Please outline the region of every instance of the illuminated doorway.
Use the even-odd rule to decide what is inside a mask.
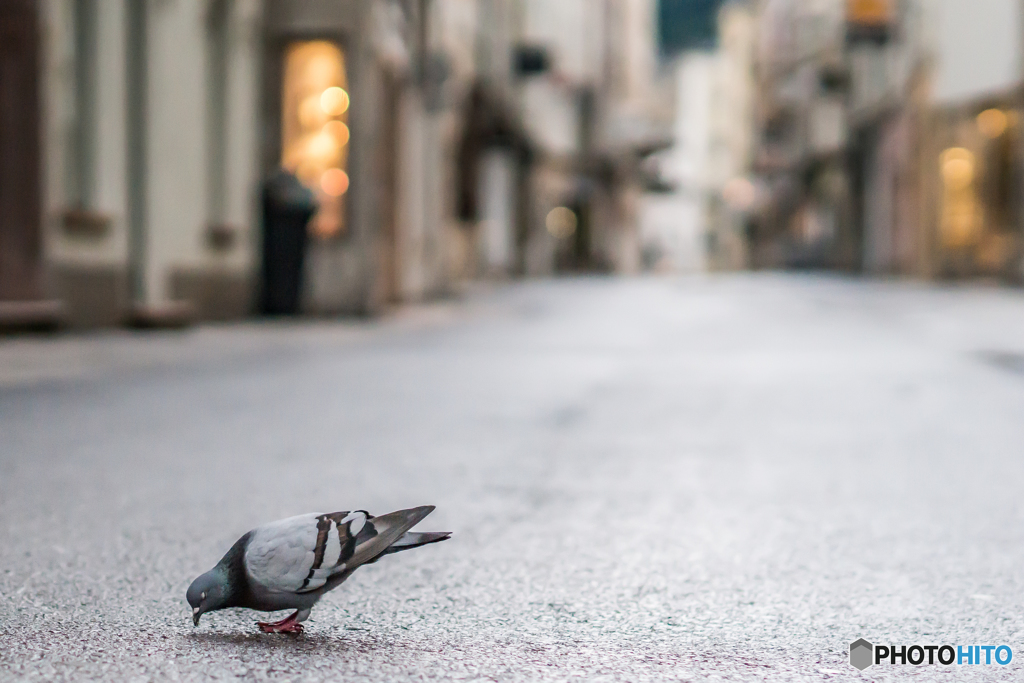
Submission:
[[[348,157],[350,133],[348,125],[349,96],[344,52],[333,42],[318,40],[290,43],[285,51],[282,89],[281,164],[316,194],[321,208],[309,227],[314,235],[323,238],[344,234],[346,227],[345,199],[349,188]]]

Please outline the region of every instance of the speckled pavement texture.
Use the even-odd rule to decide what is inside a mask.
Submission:
[[[801,276],[745,275],[689,279],[584,279],[526,283],[477,292],[462,300],[375,322],[228,325],[181,333],[108,333],[0,342],[0,680],[361,681],[1024,680],[1024,293],[978,287],[951,289]],[[361,571],[317,605],[302,637],[259,634],[253,622],[264,614],[235,610],[208,615],[193,629],[183,594],[191,579],[214,564],[239,534],[260,523],[300,512],[360,508],[378,512],[430,503],[438,509],[420,528],[455,532],[452,541],[391,557]],[[879,644],[1008,644],[1016,651],[1012,665],[1004,667],[873,667],[861,674],[847,664],[848,644],[861,636]]]

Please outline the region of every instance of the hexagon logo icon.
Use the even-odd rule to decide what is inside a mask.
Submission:
[[[869,667],[873,664],[873,644],[862,638],[850,644],[850,665],[862,671]]]

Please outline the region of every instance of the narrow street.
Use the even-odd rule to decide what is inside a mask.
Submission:
[[[749,274],[723,277],[550,280],[499,286],[371,322],[244,323],[148,334],[118,332],[0,339],[0,680],[502,681],[879,680],[1005,681],[1024,676],[1024,298],[1020,290],[970,286],[947,288],[813,276]],[[304,512],[365,508],[375,514],[425,504],[438,506],[419,528],[453,531],[452,541],[385,558],[322,599],[299,638],[260,634],[253,623],[265,614],[234,609],[209,615],[194,629],[185,599],[186,586],[253,525]],[[863,637],[876,644],[1007,644],[1015,649],[1011,666],[849,667],[849,643]]]

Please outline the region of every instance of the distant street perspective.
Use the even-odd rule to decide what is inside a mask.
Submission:
[[[632,278],[580,277],[475,286],[465,294],[374,319],[246,321],[149,332],[115,330],[0,339],[0,680],[480,681],[913,680],[1006,681],[1022,677],[1024,656],[1024,298],[1020,291],[983,285],[940,286],[817,275],[742,273]],[[236,609],[209,614],[194,628],[184,592],[242,533],[260,524],[297,513],[365,508],[375,514],[427,504],[438,507],[418,528],[454,532],[451,540],[368,565],[318,603],[301,636],[260,634],[254,623],[268,614]],[[878,645],[1010,646],[1014,656],[1008,665],[875,665],[861,673],[851,667],[850,645],[861,638]]]
[[[0,0],[0,681],[546,682],[743,681],[1024,681],[1024,0]]]

